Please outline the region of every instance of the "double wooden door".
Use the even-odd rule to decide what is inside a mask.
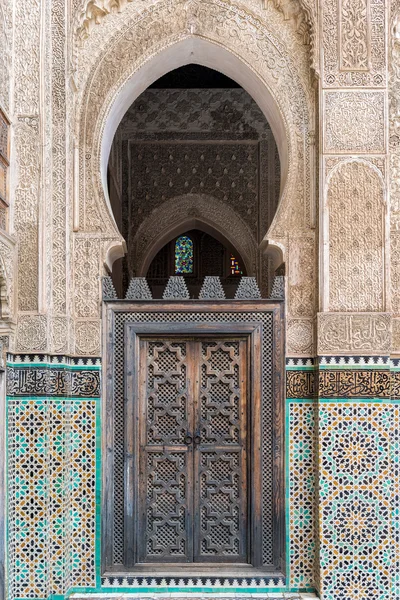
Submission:
[[[135,534],[136,555],[138,563],[249,563],[248,480],[249,476],[247,428],[248,418],[248,345],[245,337],[197,337],[140,338],[139,345],[138,399],[139,403],[136,415],[136,428],[138,443],[138,479]]]

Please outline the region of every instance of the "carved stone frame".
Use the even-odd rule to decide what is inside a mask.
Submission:
[[[255,568],[250,565],[243,568],[232,566],[230,570],[233,576],[275,576],[284,578],[286,562],[285,551],[285,436],[284,425],[285,403],[284,384],[285,380],[284,323],[284,303],[280,301],[259,300],[253,301],[171,301],[134,302],[123,300],[106,303],[103,318],[103,366],[104,370],[103,387],[104,401],[102,411],[103,432],[102,439],[102,486],[102,576],[124,575],[154,575],[154,565],[140,568],[113,566],[114,486],[114,392],[115,318],[118,313],[131,313],[124,326],[125,336],[125,349],[130,342],[126,333],[129,329],[137,335],[160,334],[184,335],[204,333],[217,334],[240,334],[252,337],[250,343],[256,352],[261,352],[263,325],[253,314],[268,312],[272,314],[272,392],[273,396],[272,409],[272,466],[273,494],[273,567],[269,566]],[[201,323],[191,322],[171,324],[135,322],[135,315],[139,313],[214,313],[251,313],[248,321],[227,323]],[[204,570],[204,565],[183,564],[175,566],[172,574],[170,566],[159,575],[196,576],[200,567]],[[133,467],[133,449],[125,445],[125,474],[128,467]],[[125,511],[132,501],[131,484],[125,477]],[[262,368],[264,362],[261,358],[259,374],[253,370],[251,377],[259,381],[258,389],[262,392]],[[127,425],[126,419],[132,419],[132,411],[127,404],[126,387],[124,394],[125,418],[125,433]],[[214,573],[206,569],[210,575],[229,576],[227,568],[213,567]],[[129,557],[127,564],[132,562]]]

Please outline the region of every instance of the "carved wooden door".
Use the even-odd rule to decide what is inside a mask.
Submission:
[[[139,487],[137,537],[136,543],[138,562],[198,562],[247,563],[248,557],[247,439],[247,343],[243,338],[195,338],[140,339],[139,388],[140,408],[138,416],[139,438]]]

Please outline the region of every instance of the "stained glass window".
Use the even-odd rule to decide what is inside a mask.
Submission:
[[[191,238],[187,236],[180,236],[175,243],[175,274],[180,275],[193,273],[193,242]]]
[[[242,270],[238,260],[231,253],[230,260],[230,269],[231,275],[243,275],[243,271]]]

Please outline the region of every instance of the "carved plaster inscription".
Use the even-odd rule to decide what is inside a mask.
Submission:
[[[321,4],[322,11],[323,49],[323,82],[326,87],[384,87],[386,82],[386,15],[385,0],[324,0]]]
[[[384,311],[384,191],[380,174],[367,163],[356,161],[351,161],[340,164],[333,173],[330,180],[327,195],[329,215],[329,310],[344,312],[359,311]]]
[[[392,335],[391,326],[391,315],[387,313],[355,313],[351,314],[329,313],[318,313],[318,355],[345,354],[369,354],[373,355],[384,354],[389,354],[391,350]]]
[[[325,131],[324,140],[324,152],[329,153],[385,153],[385,93],[380,91],[334,91],[324,92]]]

